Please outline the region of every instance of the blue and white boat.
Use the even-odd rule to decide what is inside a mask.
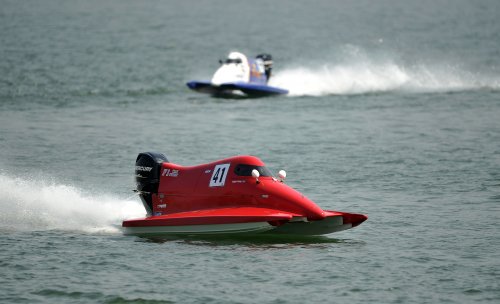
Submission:
[[[261,54],[253,58],[248,58],[244,54],[237,52],[231,52],[226,59],[220,61],[221,65],[215,73],[210,81],[191,81],[186,84],[189,88],[198,92],[211,94],[216,97],[236,97],[251,98],[269,96],[273,95],[288,94],[288,90],[267,85],[272,73],[272,56],[268,54]]]

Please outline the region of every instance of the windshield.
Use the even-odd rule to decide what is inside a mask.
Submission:
[[[235,174],[241,176],[252,176],[252,170],[255,169],[258,171],[261,177],[265,177],[272,176],[272,174],[269,169],[268,169],[264,166],[247,165],[243,164],[239,164],[235,167],[234,172]]]
[[[227,59],[223,61],[224,60],[220,60],[218,61],[222,64],[229,64],[233,63],[238,64],[242,63],[242,60],[240,58],[234,59],[228,59],[230,58]]]

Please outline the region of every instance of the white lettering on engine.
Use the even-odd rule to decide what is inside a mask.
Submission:
[[[140,166],[136,166],[135,169],[137,171],[144,171],[149,172],[154,168],[150,167]]]

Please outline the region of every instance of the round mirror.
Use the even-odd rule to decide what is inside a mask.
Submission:
[[[278,173],[278,177],[279,177],[281,181],[284,181],[286,177],[286,171],[284,170],[280,170]]]
[[[253,176],[256,180],[257,185],[258,184],[260,183],[258,177],[259,179],[260,174],[258,170],[254,169],[253,169],[251,173],[252,174],[252,178]]]

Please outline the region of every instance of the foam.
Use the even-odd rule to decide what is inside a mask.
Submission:
[[[67,230],[76,231],[114,233],[120,232],[121,220],[136,217],[141,217],[145,215],[144,209],[139,201],[126,200],[118,198],[112,195],[102,194],[97,195],[85,194],[82,190],[72,186],[54,183],[46,180],[31,180],[0,174],[0,230],[16,230],[30,231],[41,230]]]
[[[484,89],[491,89],[496,90],[500,89],[500,76],[485,75],[468,71],[457,65],[442,63],[437,64],[423,63],[417,63],[405,64],[378,54],[371,56],[362,50],[350,48],[341,58],[325,60],[321,63],[317,63],[301,64],[282,69],[271,78],[270,85],[284,88],[289,90],[291,96],[313,96],[336,95],[347,95],[397,91],[417,93],[426,92],[439,92],[460,91]]]

